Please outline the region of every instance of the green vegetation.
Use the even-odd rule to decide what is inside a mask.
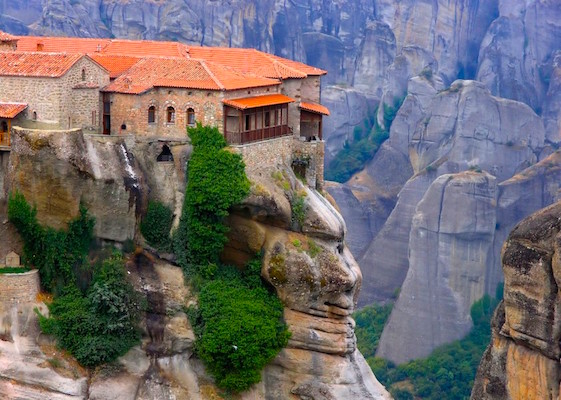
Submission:
[[[30,271],[30,269],[26,267],[3,267],[5,268],[0,268],[0,274],[18,274],[28,272]]]
[[[241,392],[259,381],[262,368],[286,345],[289,333],[282,319],[282,305],[274,293],[261,279],[261,258],[256,258],[241,271],[234,267],[219,264],[219,256],[226,241],[227,228],[224,222],[230,207],[239,202],[249,193],[250,184],[245,174],[243,161],[240,156],[227,150],[225,140],[217,129],[199,125],[188,130],[194,148],[188,167],[188,183],[183,211],[178,228],[173,239],[175,251],[179,262],[193,286],[199,290],[199,308],[188,310],[197,337],[195,350],[215,378],[218,386],[230,392]],[[284,178],[280,172],[275,179],[283,183]]]
[[[355,333],[357,338],[357,346],[365,357],[365,358],[374,357],[385,324],[390,315],[393,305],[392,303],[384,305],[375,304],[365,307],[354,313],[353,317],[356,323]]]
[[[294,229],[297,230],[301,229],[305,219],[307,209],[307,205],[305,201],[305,196],[299,193],[294,193],[291,200],[292,216],[292,224]]]
[[[203,126],[199,124],[194,128],[188,128],[188,133],[194,147],[188,166],[188,181],[183,210],[179,226],[174,238],[174,249],[178,258],[178,262],[184,269],[188,275],[197,274],[190,269],[209,264],[216,264],[222,249],[227,240],[226,234],[228,230],[223,220],[228,216],[230,207],[239,202],[249,194],[250,183],[244,172],[244,164],[240,155],[231,152],[226,149],[226,142],[224,138],[215,127]]]
[[[246,274],[241,274],[233,267],[221,267],[216,277],[203,285],[199,295],[199,309],[192,315],[197,335],[196,351],[214,376],[218,386],[233,392],[238,392],[248,389],[251,385],[260,381],[260,373],[263,367],[274,358],[280,349],[286,345],[289,335],[286,326],[282,321],[283,308],[278,298],[262,285],[260,275],[261,259],[253,261],[254,267],[246,267]]]
[[[148,243],[157,250],[163,252],[170,250],[170,231],[173,220],[173,214],[172,210],[160,202],[150,201],[148,205],[147,212],[140,225],[140,231]]]
[[[43,287],[54,294],[54,300],[49,306],[49,318],[39,314],[40,324],[43,331],[56,337],[58,346],[68,351],[84,366],[91,367],[111,361],[123,354],[138,342],[140,336],[137,326],[140,316],[141,302],[139,297],[125,278],[124,261],[118,253],[113,255],[98,265],[91,265],[87,259],[92,241],[92,234],[95,221],[89,216],[85,207],[81,206],[79,216],[69,223],[67,232],[43,227],[37,222],[35,209],[28,204],[21,193],[16,192],[10,195],[8,203],[8,217],[18,230],[24,241],[24,263],[39,269]]]
[[[359,348],[363,353],[377,378],[389,389],[395,399],[425,399],[430,400],[441,399],[460,400],[469,399],[476,371],[483,353],[490,340],[490,321],[492,314],[502,295],[502,285],[497,290],[497,300],[487,295],[472,305],[471,314],[474,326],[468,335],[461,340],[437,348],[428,358],[416,360],[397,366],[383,359],[375,357],[375,353],[381,331],[385,322],[379,306],[370,309],[366,308],[357,313],[356,319],[357,323],[356,331]]]
[[[363,121],[363,126],[358,126],[353,129],[353,142],[346,141],[344,147],[335,157],[329,165],[326,171],[326,179],[339,182],[346,182],[355,173],[361,170],[368,161],[372,159],[383,142],[388,138],[391,125],[405,98],[396,99],[393,106],[383,105],[384,109],[384,128],[381,127],[376,120],[377,109]]]

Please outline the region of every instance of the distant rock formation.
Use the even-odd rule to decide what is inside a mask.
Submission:
[[[504,292],[504,299],[496,310],[492,320],[492,340],[484,355],[480,364],[471,397],[474,400],[525,400],[558,399],[561,380],[561,371],[559,366],[561,330],[558,311],[560,304],[559,285],[560,247],[559,237],[561,230],[561,204],[557,203],[534,214],[522,222],[512,231],[504,245],[503,256],[503,269],[505,281]]]

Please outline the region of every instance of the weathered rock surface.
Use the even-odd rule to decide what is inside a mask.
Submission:
[[[146,207],[149,187],[151,199],[161,201],[170,206],[179,216],[183,200],[185,161],[190,151],[185,139],[166,142],[174,155],[174,162],[155,162],[165,143],[156,140],[144,141],[130,137],[115,137],[110,139],[84,134],[79,130],[46,132],[14,128],[6,190],[18,190],[37,207],[38,220],[56,228],[65,227],[67,222],[77,216],[81,201],[96,219],[94,234],[101,239],[121,242],[135,238],[137,219]]]
[[[561,229],[561,204],[557,203],[534,214],[522,222],[512,231],[504,245],[503,254],[503,268],[505,280],[504,299],[496,311],[492,323],[493,339],[485,353],[479,368],[472,394],[473,400],[509,400],[558,399],[561,380],[560,355],[559,341],[561,336],[559,318],[560,295],[559,290],[560,245],[559,236]]]
[[[552,69],[552,63],[555,51],[559,50],[558,39],[561,35],[560,10],[556,2],[544,1],[509,1],[501,0],[499,4],[499,17],[491,25],[481,45],[477,75],[477,79],[487,85],[495,95],[525,102],[537,110],[543,109]],[[551,139],[557,143],[560,139],[558,130]]]
[[[417,205],[434,179],[443,174],[456,173],[470,169],[481,169],[489,172],[501,182],[535,162],[544,144],[544,129],[540,119],[524,104],[491,96],[488,90],[479,83],[472,81],[456,81],[449,90],[438,92],[420,78],[411,79],[410,91],[393,124],[388,142],[394,149],[408,155],[407,159],[415,174],[401,189],[395,207],[382,228],[360,260],[365,280],[361,301],[364,305],[373,300],[383,300],[389,298],[401,285],[409,267],[408,250],[413,216]],[[380,165],[375,175],[381,175],[384,166]]]
[[[304,186],[288,167],[270,168],[247,172],[253,184],[252,195],[239,206],[235,216],[230,217],[231,230],[230,235],[231,239],[224,252],[224,257],[230,260],[244,260],[243,253],[251,255],[257,250],[263,251],[262,275],[276,290],[285,307],[284,316],[292,335],[287,346],[263,372],[264,396],[269,399],[304,398],[327,399],[355,398],[360,399],[390,399],[389,395],[375,378],[357,349],[354,331],[354,322],[350,316],[355,307],[362,278],[359,268],[349,250],[344,244],[346,229],[343,219],[328,201],[316,191]],[[272,222],[279,209],[277,205],[296,195],[305,197],[305,216],[299,224],[288,230]],[[269,197],[272,193],[272,200],[257,212],[252,197],[259,196]],[[263,176],[284,176],[286,183],[263,179]],[[269,209],[269,219],[263,216]],[[281,186],[285,192],[278,193]]]
[[[493,238],[496,222],[497,187],[496,178],[489,174],[470,171],[456,174],[442,175],[433,182],[417,206],[413,217],[409,242],[409,269],[400,294],[381,338],[377,355],[397,363],[427,356],[436,347],[464,336],[471,329],[470,305],[485,294],[485,278],[493,248]],[[458,214],[459,203],[462,209]]]

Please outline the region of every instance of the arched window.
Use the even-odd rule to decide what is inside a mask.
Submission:
[[[187,111],[187,125],[190,126],[194,126],[196,123],[195,116],[195,112],[193,108],[188,108]]]
[[[173,156],[171,152],[169,147],[167,145],[163,145],[162,152],[158,155],[157,160],[159,162],[166,162],[173,161]]]
[[[86,71],[84,67],[81,72],[81,77],[82,81],[85,81],[86,79]]]
[[[155,123],[155,118],[156,110],[155,106],[150,106],[148,110],[148,123]]]
[[[32,117],[35,122],[37,119],[37,112],[35,111],[33,111],[33,113]]]
[[[169,106],[168,108],[167,106],[167,123],[173,124],[174,122],[175,124],[175,110],[173,107]]]

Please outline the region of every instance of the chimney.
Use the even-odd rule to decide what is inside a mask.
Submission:
[[[39,51],[43,51],[44,47],[44,43],[42,42],[37,42],[37,45],[36,50]]]

